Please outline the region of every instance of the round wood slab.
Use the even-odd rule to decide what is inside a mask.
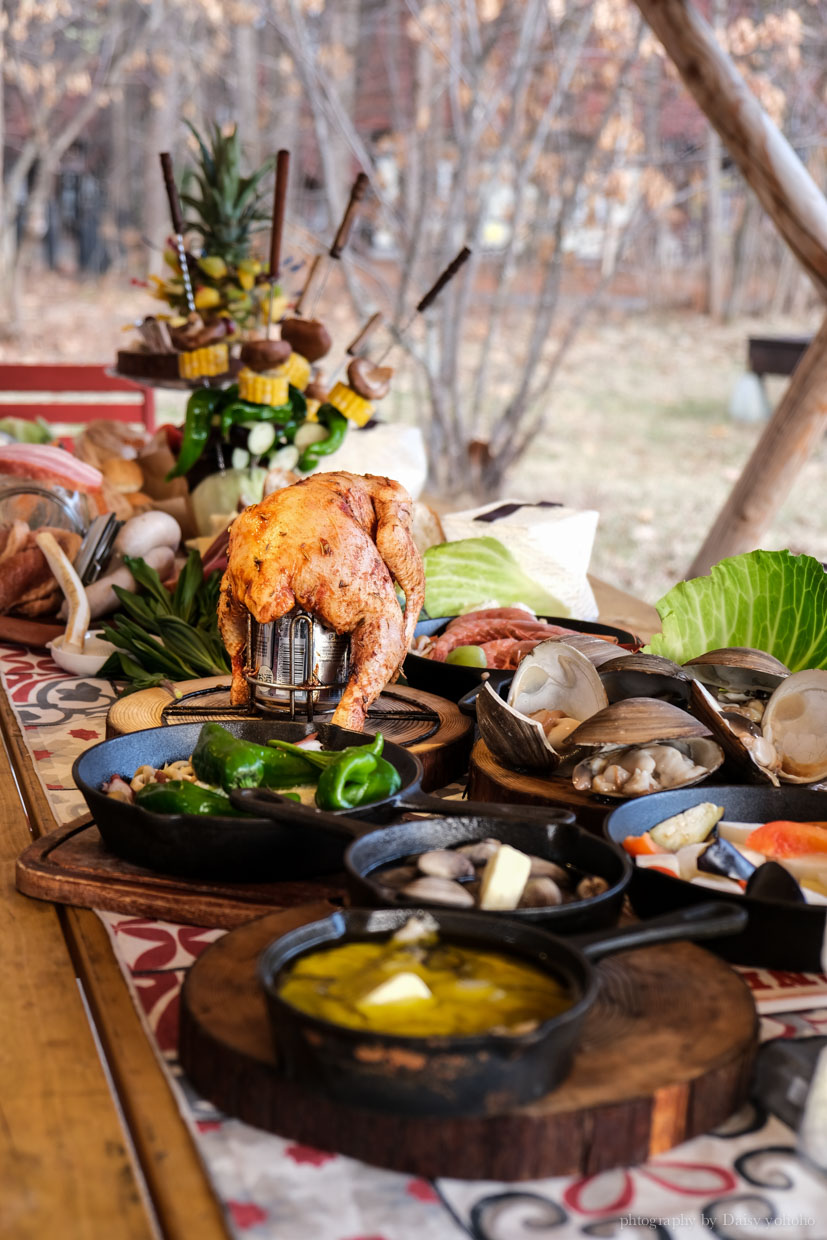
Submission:
[[[592,831],[600,831],[604,818],[619,802],[574,789],[571,778],[509,769],[500,763],[481,739],[473,745],[469,766],[468,795],[471,799],[515,804],[551,806],[570,809],[576,814],[578,824]]]
[[[455,704],[443,698],[405,686],[395,685],[388,688],[371,708],[366,726],[368,731],[381,730],[387,739],[404,746],[417,755],[424,768],[423,788],[427,791],[443,787],[464,774],[473,731],[473,720],[463,715]],[[176,705],[174,718],[169,715],[170,695],[163,687],[139,691],[117,700],[108,711],[106,732],[107,738],[161,725],[166,722],[194,722],[200,719],[238,718],[238,712],[229,709],[229,680],[221,676],[178,682],[176,687],[182,695],[199,694]],[[185,714],[189,702],[198,707],[199,713]],[[209,708],[209,714],[201,713],[204,708]]]
[[[599,965],[602,991],[585,1024],[581,1048],[565,1084],[538,1102],[494,1116],[455,1118],[413,1118],[347,1107],[279,1075],[266,1006],[256,975],[257,959],[267,943],[294,927],[328,915],[329,905],[320,903],[269,915],[238,928],[208,948],[190,969],[182,991],[179,1048],[182,1066],[196,1088],[224,1112],[290,1139],[414,1175],[512,1181],[556,1175],[593,1174],[617,1166],[641,1163],[722,1122],[745,1101],[757,1038],[756,1010],[746,985],[723,962],[693,945],[681,943],[620,954]]]

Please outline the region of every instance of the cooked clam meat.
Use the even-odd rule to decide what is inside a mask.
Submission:
[[[562,710],[550,710],[544,709],[530,713],[529,717],[540,723],[550,744],[555,747],[559,747],[579,725],[580,721],[568,715]]]
[[[576,788],[602,794],[636,796],[669,789],[700,779],[708,773],[706,768],[698,765],[675,746],[664,741],[647,745],[605,751],[578,765],[572,779]]]

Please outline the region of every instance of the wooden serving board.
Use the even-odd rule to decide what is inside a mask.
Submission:
[[[419,758],[424,768],[423,789],[428,791],[445,786],[464,775],[473,734],[473,720],[463,714],[455,704],[443,698],[405,686],[392,685],[382,694],[369,713],[366,731],[381,730],[387,739],[406,747]],[[238,712],[229,712],[229,680],[221,676],[180,682],[175,686],[182,695],[209,694],[205,698],[190,699],[176,705],[175,719],[169,716],[170,695],[164,688],[154,688],[134,693],[117,700],[108,711],[106,730],[107,738],[161,725],[166,722],[192,722],[202,719],[238,718]],[[184,713],[188,700],[213,707],[209,715]]]
[[[619,1165],[637,1165],[720,1123],[746,1100],[757,1037],[757,1015],[747,987],[724,963],[695,946],[682,943],[619,954],[600,965],[601,993],[585,1023],[581,1046],[570,1075],[561,1087],[536,1103],[491,1117],[415,1118],[347,1107],[284,1077],[278,1071],[266,1006],[256,975],[257,958],[270,941],[298,925],[328,915],[325,904],[315,904],[251,921],[210,946],[190,969],[182,994],[179,1047],[182,1066],[197,1090],[227,1113],[286,1138],[414,1175],[514,1181],[555,1175],[594,1174]]]
[[[473,746],[469,764],[468,795],[470,799],[529,805],[552,806],[571,810],[576,813],[578,824],[593,832],[600,832],[605,816],[620,803],[575,789],[570,778],[513,770],[500,764],[483,740],[477,740]]]
[[[23,644],[35,648],[45,648],[47,643],[65,632],[65,622],[49,618],[41,620],[6,615],[0,617],[0,640]]]
[[[291,908],[312,901],[325,901],[327,911],[344,903],[345,879],[343,872],[312,879],[262,883],[235,883],[166,876],[127,862],[107,850],[91,817],[85,816],[39,837],[22,852],[16,862],[16,886],[23,894],[53,902],[209,927],[234,928],[275,909]]]

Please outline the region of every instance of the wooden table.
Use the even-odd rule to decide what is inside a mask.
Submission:
[[[14,860],[31,839],[53,829],[56,824],[5,691],[0,691],[0,859],[3,868],[0,902],[0,1167],[4,1171],[0,1203],[0,1234],[7,1240],[121,1240],[143,1240],[160,1235],[175,1240],[228,1240],[224,1218],[116,962],[105,928],[93,911],[44,905],[19,895],[14,888]],[[645,638],[658,626],[654,610],[614,588],[593,581],[603,621],[631,628]]]

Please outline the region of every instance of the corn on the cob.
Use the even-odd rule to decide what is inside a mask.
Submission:
[[[285,362],[278,369],[278,373],[286,376],[289,383],[303,392],[310,380],[311,370],[309,361],[302,355],[293,351]]]
[[[364,426],[370,419],[373,413],[373,406],[371,402],[363,398],[351,388],[341,382],[337,382],[327,397],[327,402],[331,404],[336,408],[347,418],[360,427]]]
[[[194,379],[222,374],[229,369],[229,351],[226,343],[219,343],[193,350],[179,353],[178,360],[179,377],[187,379]]]
[[[319,400],[312,398],[307,398],[307,405],[306,420],[309,422],[318,422],[318,411],[321,405]]]
[[[252,403],[277,407],[286,404],[289,399],[289,380],[284,374],[259,374],[247,368],[243,368],[238,377],[239,391],[239,398]]]

